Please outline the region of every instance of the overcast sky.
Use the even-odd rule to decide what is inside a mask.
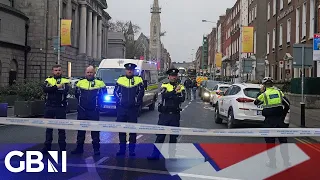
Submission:
[[[167,32],[166,36],[162,37],[162,42],[171,55],[172,61],[180,62],[187,61],[191,61],[191,53],[195,57],[196,50],[202,44],[202,36],[211,32],[211,28],[215,26],[215,24],[209,23],[203,23],[202,19],[215,22],[218,20],[219,16],[225,13],[226,8],[231,8],[236,1],[237,0],[159,0],[159,3],[162,9],[161,20],[162,30]],[[150,18],[151,20],[150,8],[153,3],[153,0],[107,0],[108,6],[107,12],[109,13],[113,21],[119,20],[126,21],[130,20],[141,27],[141,32],[149,37],[150,31]],[[137,34],[135,38],[139,37]]]

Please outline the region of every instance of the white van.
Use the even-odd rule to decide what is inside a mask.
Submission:
[[[103,112],[114,110],[116,109],[116,103],[114,98],[113,93],[117,79],[122,75],[125,75],[125,71],[124,64],[129,63],[133,63],[137,65],[135,72],[135,75],[141,76],[143,78],[145,85],[145,94],[143,98],[143,104],[140,108],[140,112],[143,107],[149,106],[149,110],[155,110],[155,103],[157,102],[158,94],[158,76],[157,63],[149,61],[144,60],[128,59],[103,59],[100,64],[98,68],[96,76],[102,79],[106,85],[108,93],[103,98],[103,102],[100,108]]]

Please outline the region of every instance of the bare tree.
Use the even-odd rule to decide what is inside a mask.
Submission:
[[[131,21],[118,21],[112,22],[114,21],[109,21],[109,30],[111,31],[118,32],[122,32],[125,36],[127,39],[127,33],[129,28],[130,22]],[[133,30],[134,34],[135,34],[139,33],[141,28],[136,24],[132,23]]]

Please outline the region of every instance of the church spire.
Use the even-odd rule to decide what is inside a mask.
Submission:
[[[161,13],[161,7],[160,9],[158,0],[154,0],[153,6],[151,8],[151,13]]]
[[[130,21],[127,34],[129,35],[133,35],[134,33],[133,29],[132,22]]]

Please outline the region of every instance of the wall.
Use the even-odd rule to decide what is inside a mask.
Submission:
[[[25,57],[24,59],[25,41],[26,25],[29,19],[21,12],[17,10],[12,7],[4,5],[5,4],[0,4],[0,86],[9,86],[9,77],[10,71],[15,72],[16,76],[15,81],[23,80],[24,76],[24,65]],[[13,76],[11,76],[11,79],[14,80]]]
[[[118,44],[110,43],[109,41],[108,48],[108,52],[109,52],[107,56],[107,58],[111,58],[109,59],[116,58],[125,58],[124,54],[125,50],[125,46],[122,44]]]

